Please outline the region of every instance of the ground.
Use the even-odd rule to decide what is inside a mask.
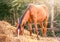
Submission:
[[[16,32],[16,27],[12,26],[10,26],[12,25],[5,21],[0,21],[0,42],[59,42],[60,40],[60,38],[58,37],[43,37],[39,36],[39,41],[36,37],[36,34],[32,34],[34,35],[32,36],[29,35],[29,31],[25,30],[24,31],[24,35],[19,35],[19,38]]]

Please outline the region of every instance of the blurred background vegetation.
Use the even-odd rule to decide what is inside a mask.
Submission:
[[[48,9],[49,9],[49,23],[48,23],[48,27],[50,27],[51,21],[50,21],[51,20],[51,12],[50,11],[51,11],[51,7],[50,6],[51,4],[50,4],[50,0],[0,0],[0,20],[4,20],[7,21],[13,25],[15,25],[15,22],[19,19],[20,16],[23,14],[29,3],[32,3],[33,2],[33,3],[38,3],[38,4],[46,4],[48,6]],[[54,21],[56,22],[54,23],[54,27],[59,28],[60,29],[60,3],[59,2],[60,2],[60,0],[54,0]],[[60,31],[57,31],[57,32],[56,31],[55,32],[57,36],[60,36]],[[41,27],[38,25],[38,27]],[[25,26],[27,28],[27,26]],[[47,34],[49,34],[48,32]],[[34,26],[33,27],[34,27]],[[50,33],[51,33],[51,32]],[[57,32],[58,32],[58,33]]]

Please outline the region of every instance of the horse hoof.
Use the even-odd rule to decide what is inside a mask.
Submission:
[[[32,36],[32,34],[29,35]]]
[[[43,35],[42,37],[47,37],[47,35]]]
[[[31,38],[34,39],[33,35],[31,35]]]
[[[20,33],[20,35],[23,35],[23,33]]]
[[[37,40],[40,40],[39,36],[38,38],[37,36]]]

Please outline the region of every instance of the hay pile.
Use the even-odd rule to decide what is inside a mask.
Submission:
[[[21,34],[18,39],[17,34],[15,30],[16,30],[16,27],[11,26],[11,24],[9,24],[9,23],[4,21],[0,21],[0,42],[59,42],[60,39],[51,37],[41,37],[39,36],[40,39],[38,40],[37,41],[36,34],[33,34],[33,36],[29,36],[29,31],[25,30],[24,31],[24,35],[22,36]]]

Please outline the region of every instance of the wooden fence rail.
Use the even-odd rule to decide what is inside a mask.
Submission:
[[[54,26],[54,30],[53,28],[47,28],[48,30],[52,30],[52,29],[55,31],[60,31],[60,29],[59,28],[55,28]],[[43,28],[38,28],[38,30],[41,30]],[[35,30],[35,28],[32,29]],[[28,28],[28,30],[29,30],[29,29]]]

